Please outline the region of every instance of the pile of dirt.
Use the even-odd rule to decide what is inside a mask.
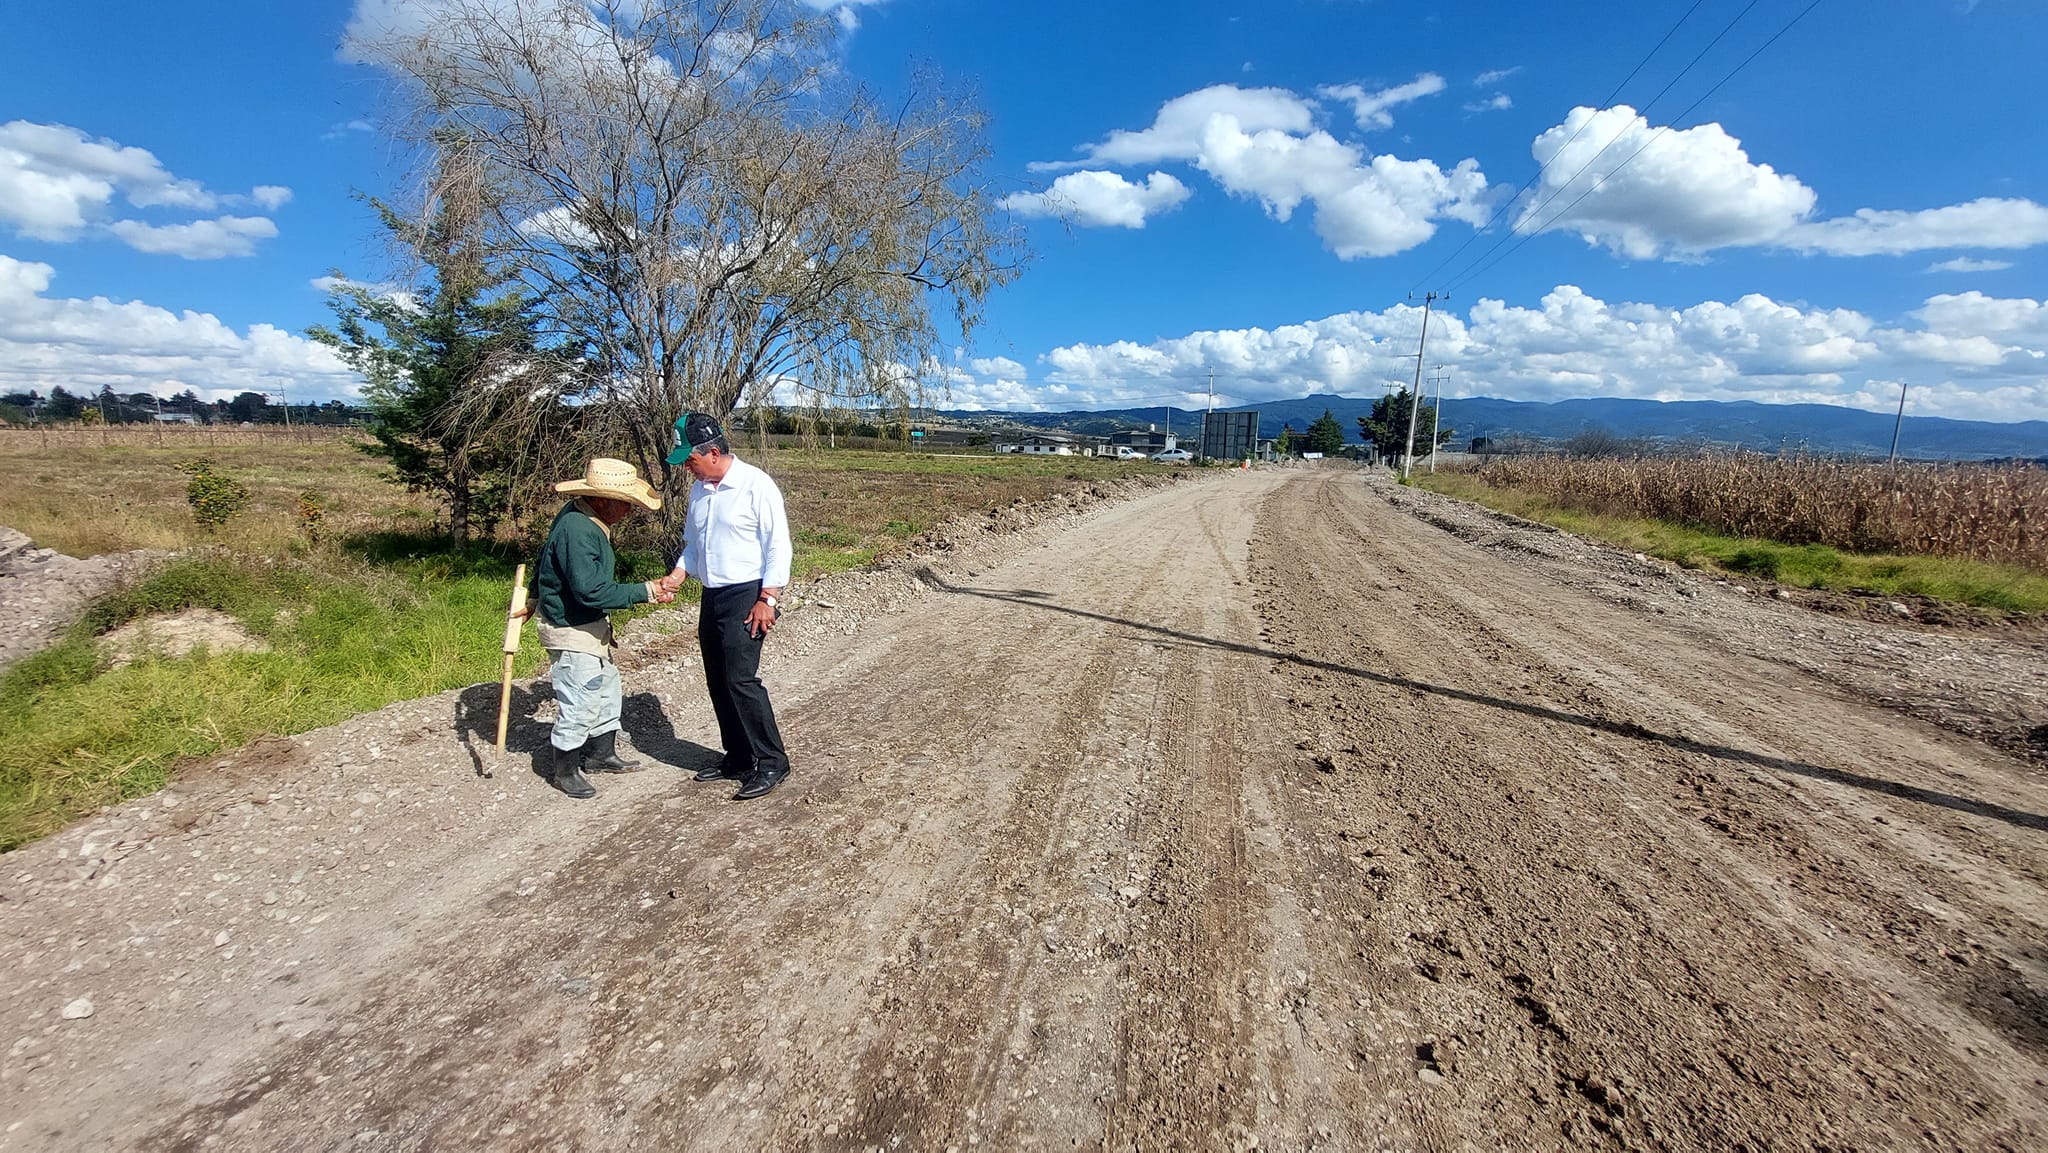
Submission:
[[[265,652],[269,646],[247,633],[233,617],[213,609],[193,608],[181,612],[159,615],[131,622],[105,634],[98,643],[111,668],[118,668],[147,656],[174,658],[200,653]]]

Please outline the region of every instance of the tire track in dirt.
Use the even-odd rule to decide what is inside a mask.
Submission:
[[[1541,696],[1616,729],[1684,734],[1683,744],[1751,754],[1718,766],[1653,747],[1625,772],[1647,791],[1663,791],[1698,824],[1660,829],[1665,838],[1685,841],[1707,828],[1736,845],[1732,854],[1713,842],[1700,847],[1753,889],[1760,910],[1794,906],[1786,928],[1801,933],[1817,922],[1851,930],[1824,947],[1849,952],[1860,969],[1893,969],[1892,991],[1912,1004],[1916,988],[1932,985],[1988,1028],[2022,1037],[2038,1051],[2048,1039],[2048,1004],[2038,992],[2048,967],[2021,911],[2030,902],[2037,911],[2044,880],[2041,857],[2013,852],[1998,823],[1914,798],[1975,790],[2008,777],[2003,755],[1944,737],[1918,722],[1887,720],[1873,726],[1867,706],[1837,690],[1812,688],[1802,672],[1787,686],[1798,707],[1775,708],[1766,686],[1786,683],[1786,668],[1708,646],[1679,661],[1645,661],[1640,630],[1614,626],[1611,610],[1540,614],[1526,579],[1495,583],[1487,596],[1513,596],[1555,627],[1513,638],[1466,611],[1458,624],[1480,631],[1489,661],[1513,664],[1549,683]],[[1860,937],[1883,945],[1914,938],[1913,977],[1855,943]],[[1416,536],[1414,558],[1433,571],[1449,571],[1457,545]],[[1447,603],[1469,609],[1484,596],[1450,583],[1438,590]],[[2022,807],[2041,812],[2048,796],[2035,789]],[[1662,807],[1636,810],[1645,820],[1659,820]],[[1896,851],[1871,852],[1880,836]],[[1893,781],[1915,794],[1885,791]]]
[[[2016,1143],[2040,1122],[2023,1089],[2032,1058],[2008,1079],[1966,1055],[1954,1071],[1978,1089],[1958,1103],[1931,1094],[1919,1068],[1950,1045],[1934,1028],[1898,1036],[1900,1020],[1871,997],[1892,983],[1844,950],[1814,950],[1815,911],[1768,912],[1731,876],[1745,870],[1661,803],[1670,794],[1656,761],[1715,773],[1714,758],[1652,746],[1650,773],[1641,770],[1645,745],[1607,722],[1656,731],[1630,700],[1611,699],[1593,689],[1643,679],[1650,699],[1692,705],[1708,721],[1724,706],[1699,684],[1656,684],[1658,673],[1708,655],[1683,650],[1639,651],[1619,669],[1588,680],[1586,658],[1615,646],[1592,639],[1620,625],[1611,608],[1552,594],[1550,604],[1516,603],[1530,590],[1465,545],[1434,552],[1428,536],[1373,508],[1358,479],[1330,476],[1315,501],[1276,502],[1263,524],[1266,544],[1316,542],[1291,564],[1270,569],[1275,594],[1262,602],[1273,634],[1300,634],[1302,655],[1327,663],[1279,670],[1310,714],[1324,714],[1318,755],[1337,752],[1331,810],[1369,841],[1365,880],[1381,882],[1393,908],[1366,906],[1359,915],[1399,920],[1377,939],[1410,956],[1422,980],[1415,1057],[1458,1111],[1460,1134],[1495,1132],[1504,1144],[1616,1136],[1691,1147],[1780,1140],[1788,1119],[1813,1114],[1811,1139],[1895,1143],[1904,1124]],[[1338,646],[1307,632],[1309,594],[1334,591],[1360,635]],[[1401,587],[1424,573],[1461,572],[1466,578],[1424,601]],[[1535,1087],[1535,1109],[1512,1108],[1520,1086]],[[1308,515],[1348,526],[1334,537],[1318,533]],[[1303,806],[1302,822],[1326,816],[1322,806]],[[1982,1030],[1973,1041],[2008,1049]],[[1519,1110],[1521,1131],[1501,1126]]]

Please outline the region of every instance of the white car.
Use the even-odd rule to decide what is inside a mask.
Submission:
[[[1193,460],[1193,454],[1186,450],[1177,448],[1162,451],[1153,455],[1150,459],[1155,462],[1168,463],[1187,463]]]

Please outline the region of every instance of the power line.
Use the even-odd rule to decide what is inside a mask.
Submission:
[[[1561,210],[1540,226],[1523,235],[1519,241],[1486,264],[1469,269],[1452,282],[1449,288],[1459,287],[1512,255],[1524,245],[1570,214],[1571,210],[1620,172],[1665,134],[1673,131],[1673,125],[1662,126],[1617,166],[1601,177]],[[1674,122],[1683,120],[1820,4],[1821,0],[1812,1],[1775,33],[1761,44],[1704,93],[1674,117]]]
[[[1505,199],[1483,226],[1473,232],[1449,255],[1411,287],[1411,294],[1432,279],[1437,273],[1450,264],[1477,238],[1498,223],[1507,212],[1542,176],[1550,166],[1546,161],[1514,194]],[[1705,0],[1694,0],[1693,4],[1636,65],[1614,88],[1601,103],[1601,107],[1611,106],[1624,87],[1638,74],[1684,24]],[[1592,122],[1589,117],[1553,156],[1562,154]]]
[[[1677,73],[1649,100],[1636,109],[1647,121],[1647,113],[1724,38],[1761,0],[1749,0],[1748,4],[1740,11]],[[1632,125],[1631,121],[1620,126],[1605,144],[1589,158],[1569,177],[1524,214],[1523,221],[1533,220],[1615,145]],[[1470,278],[1478,267],[1502,247],[1518,236],[1527,237],[1535,232],[1523,233],[1522,222],[1518,222],[1488,248],[1477,256],[1461,271],[1452,277],[1446,288],[1454,288]],[[1595,116],[1589,116],[1563,147],[1559,148],[1553,157],[1562,156],[1573,140],[1591,124],[1603,108],[1595,110]],[[1539,179],[1550,169],[1547,162],[1532,181]]]

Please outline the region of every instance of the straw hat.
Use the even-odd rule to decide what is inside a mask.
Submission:
[[[555,488],[558,493],[628,501],[650,511],[659,510],[663,502],[651,486],[641,480],[634,466],[626,462],[610,458],[592,458],[583,477],[557,483]]]

